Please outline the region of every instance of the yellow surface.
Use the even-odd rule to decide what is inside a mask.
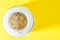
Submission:
[[[0,0],[0,40],[60,40],[60,1],[58,0]],[[24,6],[30,9],[33,13],[34,17],[34,22],[35,20],[34,24],[34,28],[31,32],[24,36],[20,37],[16,37],[12,36],[5,31],[4,26],[2,20],[3,22],[3,17],[5,13],[9,8],[13,7],[14,6]]]

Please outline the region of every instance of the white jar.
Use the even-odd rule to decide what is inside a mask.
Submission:
[[[17,6],[13,7],[7,10],[4,16],[3,21],[4,27],[8,33],[12,35],[13,36],[22,36],[26,34],[31,31],[32,27],[33,29],[34,19],[32,13],[28,8],[21,6]],[[12,29],[10,25],[9,26],[9,21],[8,21],[10,16],[15,12],[20,12],[24,13],[27,18],[28,22],[26,26],[23,30],[16,30]]]

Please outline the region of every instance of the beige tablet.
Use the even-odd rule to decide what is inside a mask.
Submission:
[[[20,30],[26,27],[27,23],[27,19],[25,15],[21,12],[15,12],[15,13],[11,15],[9,21],[12,28],[16,30]]]

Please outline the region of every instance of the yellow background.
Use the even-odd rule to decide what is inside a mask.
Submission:
[[[0,40],[60,40],[60,1],[58,0],[0,0]],[[3,23],[3,19],[5,12],[10,8],[14,6],[24,6],[28,8],[33,12],[34,18],[34,27],[32,31],[26,35],[25,35],[21,37],[16,37],[12,36],[5,31]]]

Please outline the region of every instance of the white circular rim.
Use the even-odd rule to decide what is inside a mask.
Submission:
[[[14,36],[22,36],[26,34],[30,31],[31,31],[31,30],[33,26],[34,21],[32,13],[28,8],[21,6],[17,6],[10,8],[5,14],[3,20],[4,27],[8,33]],[[21,12],[26,15],[28,21],[27,25],[23,30],[19,30],[18,32],[18,30],[14,30],[11,28],[10,27],[8,21],[9,18],[12,14],[13,13],[15,12]]]

